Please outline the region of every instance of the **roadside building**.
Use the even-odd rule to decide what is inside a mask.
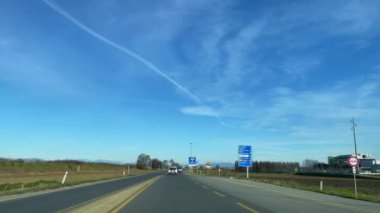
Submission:
[[[357,157],[359,160],[359,173],[375,173],[380,172],[380,165],[376,159],[370,155],[368,154],[358,154]],[[350,167],[348,163],[348,158],[352,156],[355,156],[355,154],[350,154],[346,155],[332,156],[328,157],[328,163],[331,167],[336,169],[339,172],[344,172],[342,173],[350,172]]]
[[[380,173],[380,160],[376,160],[376,166],[375,171],[376,173]]]
[[[205,169],[212,169],[211,163],[209,162],[210,161],[206,162],[205,167],[204,165]]]

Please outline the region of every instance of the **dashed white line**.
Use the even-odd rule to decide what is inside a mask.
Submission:
[[[225,195],[216,191],[213,191],[213,193],[221,197],[225,197]]]

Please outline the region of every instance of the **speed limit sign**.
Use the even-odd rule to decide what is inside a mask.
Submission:
[[[352,156],[348,158],[348,162],[351,167],[358,167],[359,165],[359,159],[356,157]]]

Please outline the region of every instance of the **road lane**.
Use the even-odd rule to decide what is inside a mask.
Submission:
[[[251,212],[255,213],[260,212],[267,212],[267,211],[250,206],[246,202],[224,194],[216,190],[193,181],[184,175],[165,175],[138,196],[122,209],[120,212],[132,212],[147,213],[151,212],[164,213],[183,213],[206,212],[210,213],[215,212],[219,213],[224,212],[232,212],[236,213],[243,212]]]
[[[63,212],[68,213],[73,213],[94,212],[98,212],[117,213],[123,207],[131,200],[151,185],[155,183],[162,176],[158,176],[151,179],[133,185],[129,187],[123,188],[114,192],[106,194],[105,195],[78,205],[77,206],[73,206],[67,209],[63,210]]]
[[[57,212],[75,206],[74,212],[85,212],[91,208],[98,210],[103,209],[116,209],[121,212],[194,212],[250,212],[254,213],[273,212],[322,212],[326,213],[331,212],[360,212],[379,213],[380,204],[337,197],[306,191],[293,189],[251,181],[214,177],[185,175],[164,175],[157,173],[147,175],[122,179],[53,192],[29,197],[4,201],[0,201],[0,212]],[[145,187],[138,187],[148,180],[153,180]],[[130,193],[133,187],[142,188]],[[137,196],[128,196],[133,193]],[[158,176],[162,178],[152,178]]]
[[[79,204],[88,201],[123,188],[128,187],[141,182],[162,174],[156,173],[126,178],[118,179],[113,181],[103,182],[96,184],[82,186],[64,190],[54,191],[54,192],[16,199],[0,201],[0,212],[56,212]]]
[[[273,212],[299,212],[318,213],[322,212],[326,213],[330,212],[335,213],[345,212],[343,213],[358,212],[376,213],[380,212],[380,204],[357,200],[349,199],[307,191],[294,189],[268,184],[245,180],[241,180],[218,177],[196,176],[191,176],[187,176],[201,185],[217,190],[221,193],[232,196],[243,200],[251,206],[257,206]]]

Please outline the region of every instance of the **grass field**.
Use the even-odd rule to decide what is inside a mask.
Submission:
[[[54,161],[26,162],[22,160],[14,160],[0,159],[0,196],[4,195],[49,189],[95,181],[115,178],[127,176],[134,176],[155,171],[145,170],[139,170],[133,167],[130,167],[128,175],[128,165],[122,165],[102,163],[93,163],[74,161]],[[66,171],[69,171],[64,185],[61,184],[62,179]]]
[[[349,198],[355,198],[354,189],[354,183],[353,178],[345,177],[333,177],[296,175],[289,173],[250,173],[250,180],[268,183],[283,186],[300,189],[313,191],[328,194]],[[380,178],[359,178],[357,180],[358,199],[374,202],[380,202]],[[221,170],[221,176],[238,178],[245,179],[247,174],[243,172],[237,172],[230,170]],[[207,175],[218,176],[219,174],[217,170],[204,170],[200,172],[203,175]],[[323,180],[323,191],[320,190],[320,181]]]

